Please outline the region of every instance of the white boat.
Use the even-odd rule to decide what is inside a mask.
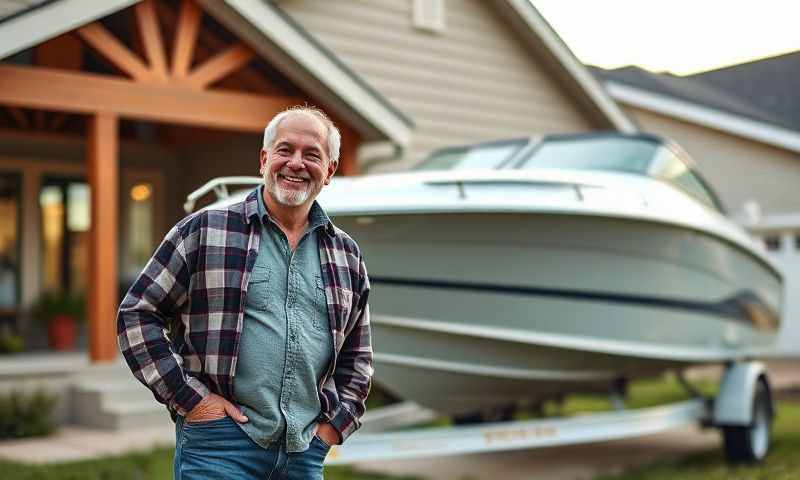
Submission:
[[[781,318],[782,276],[774,264],[740,227],[727,218],[717,198],[679,146],[655,136],[608,133],[531,138],[453,148],[435,152],[414,172],[335,180],[318,198],[337,224],[356,239],[364,252],[372,284],[371,305],[377,382],[396,395],[449,415],[491,411],[576,391],[619,388],[626,380],[701,363],[717,363],[757,357],[771,350]],[[244,194],[239,193],[217,203],[234,202]]]

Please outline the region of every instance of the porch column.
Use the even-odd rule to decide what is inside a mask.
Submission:
[[[87,166],[91,197],[91,224],[89,237],[89,287],[88,302],[90,357],[92,362],[112,361],[117,353],[116,331],[117,288],[118,202],[119,167],[118,152],[118,118],[115,113],[99,112],[90,117],[87,151]]]
[[[340,150],[339,168],[338,169],[340,175],[347,176],[353,176],[358,175],[360,171],[357,159],[357,149],[360,142],[360,137],[354,130],[342,123],[340,130],[342,137],[342,142]]]

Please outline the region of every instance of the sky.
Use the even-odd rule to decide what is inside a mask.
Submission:
[[[606,68],[634,65],[656,72],[668,71],[678,75],[685,75],[793,51],[800,50],[800,1],[795,0],[530,0],[582,62]]]

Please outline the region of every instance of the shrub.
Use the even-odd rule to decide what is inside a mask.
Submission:
[[[24,350],[25,346],[25,341],[21,336],[17,335],[0,335],[0,354],[7,353],[18,353]]]
[[[41,389],[33,392],[13,391],[8,393],[0,394],[0,439],[9,439],[45,435],[51,433],[55,428],[52,418],[53,411],[56,403],[56,396]]]

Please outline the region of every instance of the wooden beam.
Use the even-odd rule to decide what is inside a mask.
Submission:
[[[88,298],[90,355],[92,362],[105,362],[114,360],[117,351],[116,330],[117,291],[118,197],[119,168],[118,151],[118,117],[112,113],[100,112],[91,117],[87,148],[87,166],[91,196],[91,224],[89,234],[89,293]]]
[[[25,113],[21,108],[15,107],[6,107],[14,119],[18,126],[25,129],[29,128],[30,124],[28,118]]]
[[[178,78],[182,78],[187,75],[193,59],[200,23],[202,12],[194,0],[183,0],[177,23],[172,60],[172,75]]]
[[[121,71],[126,74],[137,80],[144,81],[151,80],[153,75],[146,65],[142,62],[140,58],[130,50],[110,32],[97,21],[76,30],[79,36],[85,41],[94,49]]]
[[[342,141],[340,151],[339,165],[337,174],[344,176],[353,176],[360,174],[360,169],[357,160],[357,150],[360,143],[360,138],[354,130],[346,125],[339,122],[337,125],[340,129],[342,136]]]
[[[73,70],[80,70],[82,63],[83,46],[79,38],[69,33],[54,38],[36,47],[34,51],[35,63],[42,66]]]
[[[236,73],[235,79],[241,80],[240,84],[242,88],[248,88],[267,95],[278,94],[283,94],[284,90],[273,83],[261,73],[249,68],[245,68]],[[202,45],[207,44],[211,49],[219,51],[226,48],[226,42],[207,29],[201,32],[195,45],[195,51],[199,54],[207,54],[209,50]],[[165,3],[158,3],[159,16],[167,22],[176,22],[177,16]]]
[[[160,80],[167,80],[167,64],[165,51],[160,28],[154,6],[153,0],[144,0],[135,6],[135,14],[137,21],[139,34],[154,77]]]
[[[235,92],[195,90],[169,84],[141,83],[95,74],[68,72],[50,69],[0,64],[0,105],[18,106],[64,112],[91,114],[97,111],[115,112],[122,117],[169,123],[174,123],[243,131],[260,132],[273,115],[293,105],[300,104],[302,100],[294,97],[257,95]]]
[[[189,85],[199,88],[204,88],[212,84],[244,66],[255,57],[255,52],[249,47],[243,44],[236,44],[217,54],[199,66],[188,76],[186,80]]]

